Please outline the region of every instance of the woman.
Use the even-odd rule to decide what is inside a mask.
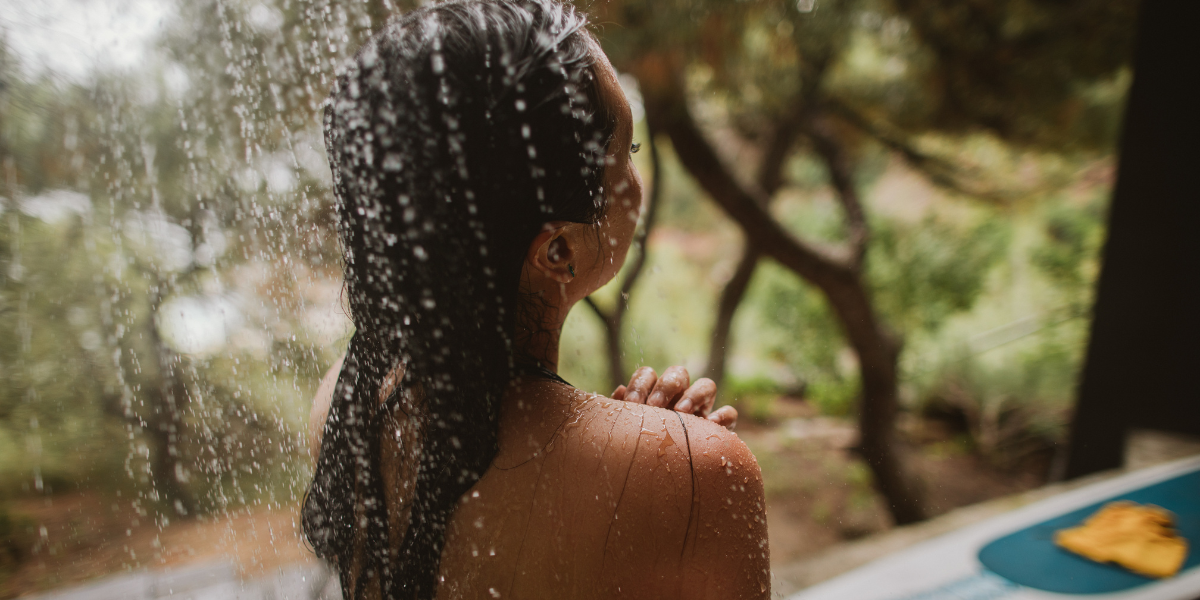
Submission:
[[[316,472],[303,509],[304,532],[318,554],[336,566],[348,598],[762,598],[770,593],[761,471],[744,444],[722,426],[736,415],[709,412],[714,391],[706,379],[689,386],[685,372],[672,368],[660,380],[644,368],[612,399],[579,392],[556,375],[559,334],[569,308],[615,276],[625,258],[640,210],[641,181],[632,163],[632,118],[614,71],[578,13],[552,0],[456,1],[437,4],[407,14],[366,43],[336,83],[325,113],[326,144],[334,177],[348,304],[356,330],[332,388],[320,444]]]

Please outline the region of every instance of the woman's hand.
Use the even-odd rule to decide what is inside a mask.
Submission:
[[[611,395],[612,399],[646,404],[696,415],[712,421],[732,430],[736,425],[738,413],[732,406],[724,406],[716,411],[712,411],[715,400],[716,386],[712,379],[702,378],[691,384],[687,369],[679,365],[666,369],[660,378],[651,367],[641,367],[633,374],[628,385],[619,386]]]

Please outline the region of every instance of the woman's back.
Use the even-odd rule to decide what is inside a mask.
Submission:
[[[706,419],[663,409],[590,395],[547,381],[536,381],[510,393],[502,413],[499,456],[454,512],[442,558],[439,598],[706,598],[752,598],[765,596],[770,584],[761,476],[753,455],[734,434]]]
[[[479,482],[462,499],[451,520],[441,560],[439,598],[762,598],[769,589],[769,559],[761,473],[753,455],[737,436],[711,420],[651,406],[609,399],[544,380],[531,380],[510,389],[501,413],[499,454]],[[401,393],[404,401],[394,407],[393,418],[382,421],[380,437],[399,442],[383,445],[382,468],[393,532],[404,532],[414,475],[415,457],[405,451],[417,442],[418,430],[409,415],[420,415],[420,400]],[[340,364],[333,367],[319,390],[310,423],[315,453]],[[382,386],[382,397],[390,394],[400,375],[394,372]]]

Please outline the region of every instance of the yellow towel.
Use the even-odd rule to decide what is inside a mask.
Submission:
[[[1098,562],[1114,562],[1143,575],[1160,578],[1172,576],[1179,571],[1187,555],[1187,541],[1175,533],[1173,515],[1162,508],[1125,501],[1110,502],[1086,520],[1082,526],[1057,531],[1054,541],[1063,548]]]

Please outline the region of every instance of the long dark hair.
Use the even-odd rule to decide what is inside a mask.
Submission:
[[[303,531],[317,553],[337,566],[346,595],[388,598],[434,598],[447,525],[458,499],[484,474],[496,454],[499,401],[522,361],[515,353],[518,312],[524,308],[518,282],[527,248],[547,220],[597,223],[604,210],[603,165],[615,121],[598,94],[596,64],[584,17],[557,0],[457,0],[432,5],[403,15],[363,46],[335,83],[324,113],[325,136],[337,203],[348,303],[355,329],[335,390],[314,477],[303,506]],[[402,450],[411,459],[415,491],[386,490],[380,454],[395,436],[383,436],[393,404],[379,402],[382,381],[400,365],[404,370],[397,394],[419,399],[419,410],[407,409],[419,428],[415,446]]]

